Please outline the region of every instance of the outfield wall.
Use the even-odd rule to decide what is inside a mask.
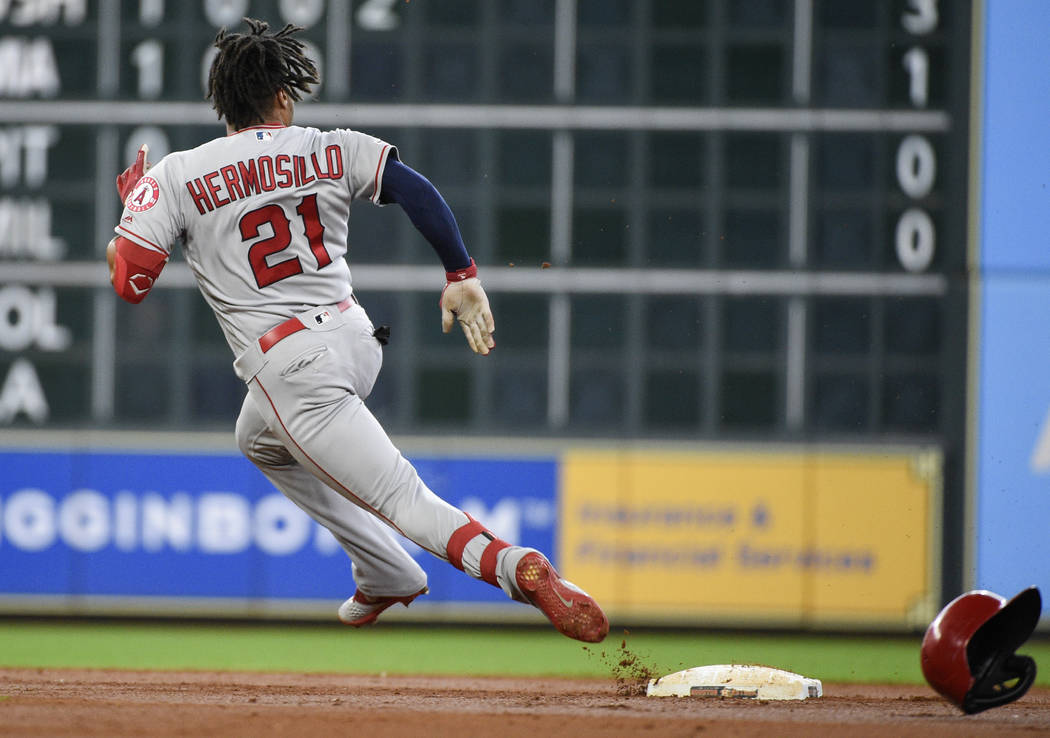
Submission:
[[[496,442],[505,452],[482,456],[464,452],[436,453],[425,440],[404,443],[405,452],[434,491],[488,524],[502,538],[549,552],[565,575],[591,590],[618,623],[913,628],[928,624],[939,603],[941,459],[929,449],[819,449],[790,446],[771,450],[730,446],[587,446],[571,443],[523,449],[516,441]],[[156,438],[108,434],[97,444],[74,443],[53,450],[38,444],[4,444],[0,464],[0,611],[11,613],[192,614],[222,616],[331,618],[338,603],[353,591],[349,562],[333,538],[269,485],[266,479],[224,439]],[[534,619],[536,614],[406,542],[429,576],[431,592],[410,614],[435,619]]]
[[[973,260],[978,276],[975,298],[973,369],[976,381],[972,435],[971,508],[968,530],[970,585],[1011,597],[1033,584],[1042,590],[1044,622],[1050,614],[1050,350],[1050,255],[1046,244],[1050,221],[1050,195],[1046,185],[1050,161],[1046,122],[1050,116],[1050,82],[1044,72],[1050,62],[1050,49],[1042,32],[1050,22],[1050,4],[1033,0],[986,2],[982,66],[983,99],[976,180],[980,183]]]

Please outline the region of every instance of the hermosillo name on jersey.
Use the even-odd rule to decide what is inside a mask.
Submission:
[[[299,188],[317,180],[330,179],[339,180],[345,175],[341,147],[335,144],[326,147],[321,158],[316,151],[308,156],[280,154],[273,156],[266,155],[226,165],[184,183],[198,211],[202,215],[241,199],[280,188]]]

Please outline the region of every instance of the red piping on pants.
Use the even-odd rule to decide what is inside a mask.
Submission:
[[[301,453],[335,485],[358,504],[390,525],[399,533],[407,538],[404,533],[391,521],[374,508],[369,505],[342,484],[311,457],[298,443],[286,427],[277,410],[272,399],[257,377],[252,381],[254,381],[264,393],[277,419],[287,436]],[[435,555],[440,555],[421,546]]]

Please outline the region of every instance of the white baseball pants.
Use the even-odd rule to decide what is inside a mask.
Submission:
[[[426,583],[425,573],[381,524],[381,520],[429,552],[498,587],[514,599],[523,600],[515,581],[515,567],[528,549],[507,545],[465,514],[433,493],[395,446],[364,403],[373,386],[382,363],[381,346],[373,335],[373,326],[364,309],[354,302],[342,313],[337,306],[321,306],[296,315],[306,329],[290,334],[264,351],[257,340],[233,363],[239,377],[247,383],[249,391],[237,422],[236,435],[240,448],[283,493],[333,534],[351,558],[353,575],[360,591],[371,596],[405,596],[419,591]]]

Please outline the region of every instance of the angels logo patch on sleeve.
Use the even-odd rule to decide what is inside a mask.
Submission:
[[[137,183],[125,203],[126,207],[133,212],[142,212],[150,209],[156,204],[159,198],[159,186],[156,180],[149,176],[143,176]]]

